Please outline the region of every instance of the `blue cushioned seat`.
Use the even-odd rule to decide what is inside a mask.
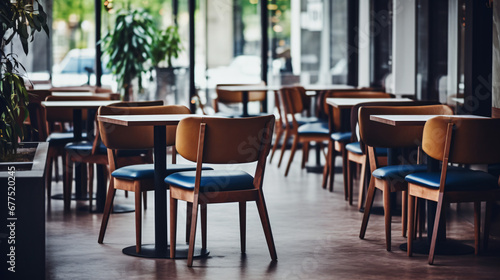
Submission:
[[[360,145],[360,142],[354,142],[346,145],[346,150],[358,154],[363,154],[363,150],[362,152]],[[375,152],[377,156],[387,156],[387,148],[375,148]]]
[[[417,172],[427,172],[427,165],[393,165],[389,166],[381,167],[372,172],[372,175],[376,178],[386,180],[397,180],[404,181],[406,175],[411,174]]]
[[[111,175],[116,178],[127,180],[131,180],[154,179],[154,164],[137,164],[135,165],[131,165],[119,168],[113,171]],[[167,164],[167,175],[169,175],[177,172],[188,171],[196,171],[196,165],[178,164]],[[212,168],[208,167],[203,167],[203,170],[212,170]]]
[[[498,185],[498,178],[492,175],[482,171],[472,170],[464,168],[452,168],[452,170],[448,170],[446,180],[445,191],[467,191],[490,190],[500,187]],[[405,178],[408,182],[435,189],[439,189],[441,172],[428,172],[423,173],[416,173],[408,175]]]
[[[92,151],[93,143],[89,141],[83,140],[85,141],[73,142],[68,143],[65,147],[65,150],[70,152],[77,153],[83,156],[90,155]],[[121,157],[138,156],[142,154],[145,154],[149,151],[145,150],[118,150],[117,156]],[[105,145],[101,142],[97,150],[97,154],[103,154],[103,155],[107,154],[107,149]]]
[[[254,178],[246,172],[237,170],[209,170],[205,171],[202,171],[200,186],[200,192],[206,192],[229,191],[253,189],[254,188],[253,181]],[[175,173],[165,178],[165,183],[189,190],[194,190],[196,171],[188,171],[186,172],[181,172]]]
[[[72,141],[74,141],[74,136],[73,132],[56,132],[52,133],[48,136],[46,141],[49,142],[49,145],[54,146],[62,146]],[[83,139],[87,138],[87,134],[85,132],[81,134]]]
[[[351,132],[336,132],[331,134],[331,138],[333,141],[342,142],[347,142],[351,140]]]
[[[304,134],[312,134],[327,135],[331,132],[329,132],[328,123],[324,122],[316,122],[314,123],[309,123],[302,125],[298,128],[298,133],[299,135]]]

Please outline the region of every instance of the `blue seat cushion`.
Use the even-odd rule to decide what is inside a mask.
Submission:
[[[112,176],[116,178],[127,180],[135,180],[150,179],[154,179],[154,164],[137,164],[135,165],[131,165],[119,168],[112,172]],[[167,175],[169,175],[177,172],[188,171],[192,171],[196,170],[196,165],[176,164],[167,164]],[[212,170],[212,168],[208,167],[203,167],[203,170]]]
[[[349,142],[351,139],[351,132],[336,132],[331,134],[331,138],[333,141],[342,142]]]
[[[499,187],[498,184],[498,177],[492,175],[482,171],[472,170],[464,168],[453,168],[447,172],[445,187],[445,191],[480,191],[491,190]],[[426,172],[422,173],[416,173],[405,176],[406,181],[426,187],[434,189],[439,189],[441,172]]]
[[[316,122],[314,123],[309,123],[299,126],[298,131],[298,135],[304,134],[329,135],[330,131],[329,133],[328,123],[324,122]]]
[[[391,166],[387,166],[379,168],[372,172],[372,175],[376,178],[386,180],[399,180],[404,182],[406,175],[411,174],[417,172],[427,172],[427,165],[393,165]]]
[[[205,171],[202,171],[200,186],[200,192],[208,192],[229,191],[253,189],[254,188],[253,181],[254,178],[246,172],[237,170],[209,170]],[[165,183],[188,190],[194,190],[195,180],[195,171],[188,171],[184,172],[180,172],[170,175],[165,178]]]
[[[50,147],[51,146],[63,146],[70,142],[74,141],[74,136],[73,132],[55,132],[53,133],[52,133],[48,136],[46,141],[49,142]],[[87,138],[87,134],[85,132],[81,134],[83,139]]]
[[[84,140],[79,142],[71,142],[65,145],[65,150],[73,154],[79,154],[85,156],[91,155],[93,144],[93,142],[88,141]],[[118,150],[117,157],[128,157],[139,156],[148,152],[147,150]],[[97,154],[107,155],[107,149],[105,145],[101,142],[97,150]]]
[[[354,142],[346,145],[346,150],[358,154],[363,154],[363,150],[362,152],[360,145],[360,142]],[[375,152],[377,156],[387,156],[387,148],[375,148]]]

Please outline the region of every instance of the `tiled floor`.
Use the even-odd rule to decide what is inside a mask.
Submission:
[[[336,176],[335,191],[331,193],[320,188],[321,175],[308,173],[299,168],[300,154],[298,154],[288,177],[283,176],[284,168],[278,169],[275,161],[267,166],[264,184],[264,191],[278,255],[278,262],[271,261],[254,202],[247,207],[247,251],[245,256],[240,253],[238,213],[238,204],[208,205],[208,247],[211,253],[208,258],[194,261],[194,267],[188,268],[185,260],[151,259],[137,258],[122,254],[121,249],[135,243],[134,226],[134,214],[113,214],[111,218],[103,245],[96,243],[102,215],[74,210],[78,207],[73,201],[71,213],[62,213],[62,202],[53,200],[47,214],[47,250],[46,255],[47,279],[254,279],[498,279],[500,272],[500,257],[499,222],[497,217],[490,240],[490,249],[485,255],[437,256],[434,266],[428,266],[426,255],[416,255],[410,259],[397,247],[406,240],[401,236],[400,217],[393,217],[393,243],[391,253],[385,250],[383,217],[376,215],[371,216],[365,241],[358,238],[362,215],[355,206],[349,206],[343,198],[343,188],[340,174]],[[452,205],[448,213],[448,237],[473,245],[473,230],[471,206],[463,204],[459,207]],[[143,243],[152,243],[154,239],[154,220],[153,193],[149,193],[149,208],[145,211],[143,221]],[[184,235],[185,203],[181,203],[179,211],[178,242]],[[133,205],[133,194],[126,199],[121,191],[114,202]],[[232,166],[253,172],[254,166]],[[52,193],[62,190],[61,184],[56,184]],[[376,205],[381,205],[380,194],[376,199]],[[78,206],[87,204],[79,201]],[[198,234],[197,245],[201,242]]]

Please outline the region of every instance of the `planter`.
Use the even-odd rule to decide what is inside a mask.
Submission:
[[[48,147],[48,143],[28,143],[21,143],[22,146],[36,148],[33,161],[28,163],[19,163],[15,162],[9,163],[0,163],[0,201],[0,279],[45,279],[45,208],[44,179]]]

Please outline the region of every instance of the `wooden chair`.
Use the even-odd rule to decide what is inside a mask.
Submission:
[[[176,173],[165,178],[165,182],[170,185],[170,257],[175,259],[176,242],[177,200],[184,200],[192,203],[192,225],[190,235],[187,266],[192,266],[196,232],[196,224],[199,205],[201,209],[202,249],[206,249],[206,236],[207,204],[216,203],[239,202],[240,224],[241,252],[245,253],[246,221],[246,202],[255,200],[272,260],[276,260],[277,256],[268,215],[262,190],[266,159],[270,149],[274,119],[273,115],[259,117],[236,119],[210,118],[203,118],[193,117],[182,120],[178,125],[177,138],[177,148],[180,155],[189,160],[197,163],[196,171]],[[232,169],[226,170],[202,171],[202,163],[221,164],[229,164],[254,162],[257,161],[257,168],[254,176],[242,171]],[[251,143],[249,139],[258,139]],[[233,137],[225,137],[230,133]],[[242,146],[246,152],[241,152]]]
[[[383,196],[384,211],[385,223],[386,247],[387,252],[391,250],[391,205],[390,193],[402,191],[402,235],[406,236],[407,222],[407,184],[404,178],[407,175],[416,172],[424,172],[428,169],[426,165],[421,165],[416,161],[417,157],[411,157],[400,165],[393,165],[380,167],[378,163],[378,159],[375,152],[375,148],[407,149],[412,148],[416,149],[421,141],[422,137],[422,129],[398,126],[393,126],[376,122],[370,120],[370,115],[420,115],[453,114],[452,109],[445,105],[431,105],[427,106],[362,106],[359,111],[359,125],[361,140],[367,147],[369,163],[372,171],[360,233],[360,239],[364,238],[376,189],[382,190]]]
[[[47,97],[51,95],[51,92],[47,90],[28,90],[29,98],[29,102],[28,106],[29,116],[25,123],[31,128],[30,139],[29,141],[46,141],[48,136],[45,112],[45,108],[41,104]]]
[[[47,157],[46,179],[47,197],[51,197],[52,167],[53,163],[55,166],[56,172],[56,179],[58,178],[57,157],[62,156],[63,167],[66,165],[65,159],[66,161],[64,146],[73,140],[73,132],[61,132],[53,131],[54,128],[57,122],[63,127],[65,123],[71,126],[73,122],[73,109],[57,108],[46,108],[45,111],[49,131],[52,131],[47,138],[47,142],[49,142],[49,147]],[[44,100],[49,101],[69,101],[110,100],[110,97],[96,96],[49,96]],[[82,120],[87,121],[87,110],[82,110]],[[83,132],[82,138],[87,138],[87,134]],[[63,182],[65,182],[66,178],[63,178]]]
[[[500,148],[498,144],[500,119],[473,119],[449,116],[441,116],[428,120],[424,126],[422,144],[423,151],[431,158],[442,162],[440,171],[411,174],[405,177],[408,184],[408,209],[409,215],[408,224],[409,232],[413,233],[414,210],[415,198],[420,198],[437,202],[437,206],[432,235],[431,245],[428,260],[429,264],[433,265],[439,226],[443,213],[443,206],[448,203],[465,202],[474,202],[474,217],[475,253],[478,254],[480,250],[480,228],[481,202],[485,200],[486,204],[484,231],[484,250],[488,243],[492,205],[494,201],[500,199],[500,189],[498,183],[498,176],[494,176],[485,172],[456,167],[452,169],[447,165],[451,163],[466,164],[492,164],[500,162]],[[413,234],[408,234],[408,256],[412,256],[412,250]]]
[[[323,115],[327,115],[330,135],[328,142],[328,150],[326,163],[324,167],[322,187],[326,189],[327,183],[330,191],[333,191],[334,185],[334,174],[335,158],[340,155],[342,157],[342,161],[344,188],[344,196],[346,201],[349,197],[348,172],[348,153],[346,149],[346,145],[353,142],[355,139],[352,134],[352,130],[350,126],[352,117],[350,118],[352,110],[341,109],[331,106],[326,103],[326,98],[390,98],[389,94],[379,91],[372,91],[365,89],[358,90],[329,91],[324,93],[322,99],[320,107]]]
[[[96,134],[93,141],[84,140],[77,142],[71,142],[65,145],[66,162],[64,170],[64,176],[65,180],[64,187],[64,207],[66,211],[70,210],[70,200],[73,164],[74,162],[79,163],[83,163],[87,165],[87,181],[89,196],[89,209],[92,210],[93,202],[92,196],[93,192],[94,165],[100,165],[107,167],[108,163],[107,149],[101,140],[100,133],[97,122]],[[126,152],[122,151],[120,156],[127,156],[130,162],[145,163],[152,163],[152,157],[150,152],[146,150],[133,150]],[[124,107],[129,108],[134,107],[157,106],[163,105],[163,101],[153,101],[131,102],[124,101],[109,105],[109,107]],[[147,200],[145,195],[144,198],[144,208],[147,208]],[[105,168],[103,174],[107,175],[107,168]]]
[[[213,101],[213,107],[215,112],[221,115],[229,117],[240,117],[242,112],[232,113],[221,112],[219,107],[219,103],[228,105],[233,104],[241,104],[243,101],[243,92],[234,92],[226,91],[219,88],[225,86],[249,86],[266,85],[263,81],[257,84],[218,84],[215,89],[217,96]],[[265,103],[267,92],[265,91],[249,91],[248,94],[248,102],[260,102],[260,112],[262,112],[262,105],[264,101]]]
[[[103,241],[110,215],[116,190],[118,189],[135,192],[136,252],[140,253],[141,247],[142,224],[141,217],[141,196],[143,192],[154,190],[154,164],[142,164],[132,163],[127,160],[123,161],[120,156],[120,151],[126,150],[151,149],[154,147],[153,135],[153,126],[138,126],[128,127],[105,123],[100,123],[99,127],[102,140],[107,149],[109,167],[112,177],[109,183],[105,207],[98,239],[98,243],[103,243]],[[177,105],[170,105],[168,106],[156,106],[131,108],[107,106],[99,108],[98,115],[124,115],[173,114],[190,114],[188,107]],[[167,174],[171,174],[175,172],[191,170],[195,170],[196,166],[192,165],[170,164],[167,167]],[[175,140],[176,126],[169,126],[167,129],[167,137],[166,146],[175,146]]]
[[[281,92],[284,105],[285,116],[284,119],[289,122],[285,127],[285,141],[287,141],[288,137],[293,137],[293,142],[289,160],[285,172],[285,176],[287,176],[296,151],[299,143],[303,144],[303,152],[301,168],[304,168],[307,161],[309,148],[309,143],[313,141],[320,145],[324,142],[328,141],[329,135],[328,123],[319,121],[309,122],[299,122],[299,119],[295,115],[301,113],[305,110],[303,99],[304,101],[303,93],[302,95],[299,87],[291,87],[289,88],[283,88]],[[284,147],[282,147],[282,154],[280,158],[279,167],[284,151]]]

